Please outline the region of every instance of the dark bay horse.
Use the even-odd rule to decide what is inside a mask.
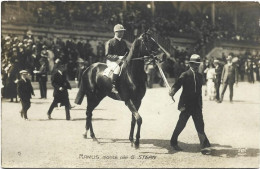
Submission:
[[[144,70],[144,65],[145,63],[144,58],[148,58],[160,60],[164,57],[164,52],[160,48],[156,42],[151,38],[150,34],[144,32],[139,38],[135,39],[122,67],[121,75],[118,79],[116,86],[119,93],[120,99],[121,101],[124,101],[126,106],[129,108],[132,113],[132,117],[130,133],[129,139],[133,145],[133,142],[137,148],[139,147],[140,131],[141,129],[142,119],[138,111],[141,104],[142,98],[144,97],[146,90],[146,74]],[[101,101],[104,97],[108,96],[116,100],[119,100],[116,96],[111,93],[112,85],[111,79],[103,75],[104,70],[107,68],[106,64],[100,63],[94,63],[85,70],[82,75],[82,79],[77,96],[75,102],[77,104],[81,104],[83,99],[85,95],[87,96],[86,125],[86,132],[83,137],[87,138],[87,133],[90,128],[90,135],[95,141],[96,139],[93,129],[92,122],[92,112],[95,108]],[[137,128],[136,139],[135,143],[133,136],[135,125],[137,122]]]

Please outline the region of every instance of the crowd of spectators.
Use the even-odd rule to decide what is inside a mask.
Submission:
[[[234,23],[234,17],[229,13],[224,11],[216,13],[215,24],[213,27],[210,11],[203,13],[199,12],[191,14],[190,12],[184,10],[180,11],[173,6],[170,2],[155,2],[156,6],[156,11],[153,16],[150,8],[147,7],[148,2],[140,2],[136,3],[132,2],[127,2],[126,10],[123,9],[123,2],[90,2],[92,1],[84,2],[56,2],[27,2],[30,7],[30,12],[36,17],[35,21],[40,24],[48,24],[57,25],[72,26],[74,22],[81,22],[88,26],[90,25],[103,28],[106,31],[110,31],[112,26],[118,23],[122,23],[132,34],[136,36],[142,32],[148,27],[152,27],[158,31],[163,37],[181,35],[185,34],[192,37],[197,37],[203,45],[214,39],[221,39],[241,41],[244,40],[259,41],[259,36],[258,22],[254,20],[254,14],[238,13],[239,19],[237,29],[235,32]]]
[[[1,39],[2,43],[1,44],[2,49],[1,58],[2,80],[4,89],[3,90],[3,95],[8,98],[15,98],[17,93],[16,92],[16,80],[19,79],[19,71],[23,70],[27,70],[32,76],[32,81],[37,81],[37,77],[34,73],[34,70],[39,70],[41,61],[43,60],[47,62],[49,75],[53,70],[56,63],[67,64],[67,71],[69,80],[73,80],[76,78],[76,74],[78,67],[78,62],[83,60],[86,67],[95,62],[104,62],[104,53],[105,51],[103,43],[99,42],[96,54],[93,53],[93,48],[89,41],[90,40],[78,39],[73,38],[66,41],[63,39],[58,38],[54,40],[54,38],[35,37],[30,34],[26,34],[23,38],[19,38],[11,35],[3,37],[2,35]]]

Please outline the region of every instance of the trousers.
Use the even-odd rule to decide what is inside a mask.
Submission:
[[[25,99],[27,100],[21,99],[22,109],[20,112],[22,116],[26,119],[29,118],[27,116],[27,112],[29,109],[31,105],[31,104],[30,100]]]
[[[70,120],[70,106],[69,99],[66,99],[66,103],[63,105],[65,105],[66,119],[69,120]],[[47,114],[50,115],[51,115],[51,114],[53,110],[57,105],[59,103],[54,97],[54,99],[49,109]]]
[[[177,142],[179,134],[180,134],[185,127],[188,120],[191,115],[197,131],[200,142],[200,147],[203,148],[210,147],[210,143],[205,133],[204,128],[204,124],[202,112],[201,110],[196,110],[192,109],[194,110],[187,110],[181,111],[178,122],[177,123],[174,131],[171,138],[171,143],[172,145],[176,145],[178,144]]]
[[[120,66],[115,62],[109,60],[108,59],[106,63],[108,67],[112,70],[113,70],[113,73],[118,75],[120,72]]]
[[[230,93],[229,97],[231,102],[233,99],[233,87],[234,83],[225,83],[224,82],[222,91],[221,96],[221,100],[223,100],[224,96],[227,86],[229,86]]]

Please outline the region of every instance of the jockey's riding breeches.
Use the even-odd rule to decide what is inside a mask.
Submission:
[[[113,72],[113,73],[118,75],[120,72],[120,66],[115,62],[108,60],[107,59],[106,63],[109,69],[110,68]]]

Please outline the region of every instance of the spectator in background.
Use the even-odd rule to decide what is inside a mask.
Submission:
[[[99,42],[97,48],[97,57],[99,62],[101,62],[105,63],[105,47],[103,43],[101,42]]]
[[[78,84],[78,88],[80,86],[82,73],[84,72],[86,68],[84,60],[82,58],[78,58],[77,62],[78,64],[76,75],[75,80],[76,84]]]
[[[227,64],[225,64],[223,69],[221,79],[221,83],[223,83],[223,87],[221,95],[220,104],[223,100],[224,96],[227,86],[229,86],[230,94],[229,98],[231,103],[233,102],[233,86],[235,82],[238,83],[238,75],[236,66],[232,63],[232,57],[230,54],[227,59]]]
[[[220,64],[219,60],[215,59],[217,60],[214,60],[214,64],[215,68],[216,77],[214,81],[215,85],[216,97],[216,101],[219,102],[220,102],[219,91],[221,83],[221,81],[222,69],[223,69],[221,65]]]
[[[252,59],[249,65],[249,77],[250,81],[248,82],[253,83],[255,82],[254,73],[254,65]]]
[[[31,95],[35,96],[33,88],[29,79],[28,72],[25,70],[21,70],[23,71],[20,71],[21,78],[18,82],[17,89],[18,94],[21,100],[22,108],[21,112],[20,110],[21,116],[23,119],[28,120],[27,113],[27,112],[31,105],[30,98],[31,100]]]
[[[47,77],[48,69],[48,62],[46,58],[42,57],[40,60],[40,66],[41,64],[39,71],[34,71],[34,73],[38,75],[39,86],[40,90],[41,100],[42,98],[46,99],[47,97],[47,85],[48,75]]]
[[[155,75],[155,69],[153,63],[154,62],[148,61],[148,64],[145,64],[145,71],[147,75],[147,86],[148,88],[152,88],[153,86]]]
[[[216,72],[215,71],[215,67],[214,69],[213,63],[209,63],[209,67],[204,70],[204,73],[206,73],[206,77],[207,81],[206,86],[207,84],[207,91],[209,99],[210,100],[214,100],[215,98],[215,86],[214,84]]]
[[[12,99],[9,101],[13,102],[14,97],[16,100],[16,102],[18,102],[17,97],[17,84],[19,76],[18,71],[14,66],[15,65],[11,65],[9,70],[8,71],[7,76],[8,74],[7,78],[6,89],[6,94],[7,98],[8,98]]]

